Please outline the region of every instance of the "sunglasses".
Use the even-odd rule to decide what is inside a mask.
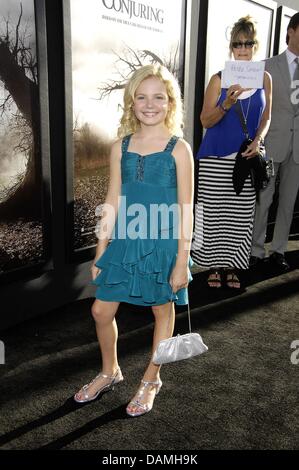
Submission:
[[[232,47],[237,49],[241,49],[243,45],[247,49],[251,49],[257,43],[254,41],[246,41],[244,42],[238,41],[234,42],[232,42]]]

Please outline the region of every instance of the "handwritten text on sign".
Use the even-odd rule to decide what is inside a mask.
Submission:
[[[244,88],[263,88],[265,62],[261,61],[226,61],[224,70],[222,74],[221,85],[222,88],[229,88],[231,85],[238,84]]]

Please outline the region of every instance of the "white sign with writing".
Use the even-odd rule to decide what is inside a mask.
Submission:
[[[224,71],[222,72],[221,85],[222,88],[228,88],[232,85],[238,84],[244,88],[263,88],[265,61],[237,61],[226,61]]]

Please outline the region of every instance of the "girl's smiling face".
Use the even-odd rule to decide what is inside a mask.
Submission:
[[[164,124],[169,108],[169,98],[165,84],[158,78],[153,76],[142,81],[136,90],[134,98],[134,110],[136,117],[142,125],[153,126]]]

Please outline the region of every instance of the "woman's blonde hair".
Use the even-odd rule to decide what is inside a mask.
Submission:
[[[174,75],[164,66],[157,64],[152,64],[143,66],[136,70],[127,83],[124,92],[124,102],[123,113],[118,130],[118,137],[121,138],[125,136],[136,132],[140,125],[139,121],[136,117],[133,109],[135,93],[141,82],[150,77],[157,77],[165,85],[169,101],[169,109],[164,123],[172,135],[182,136],[183,120],[183,111],[180,87]]]
[[[247,38],[255,42],[254,53],[258,50],[259,44],[257,37],[257,33],[255,21],[253,19],[250,15],[240,18],[232,27],[229,48],[231,57],[233,50],[232,42],[238,41],[240,35],[243,34]]]

